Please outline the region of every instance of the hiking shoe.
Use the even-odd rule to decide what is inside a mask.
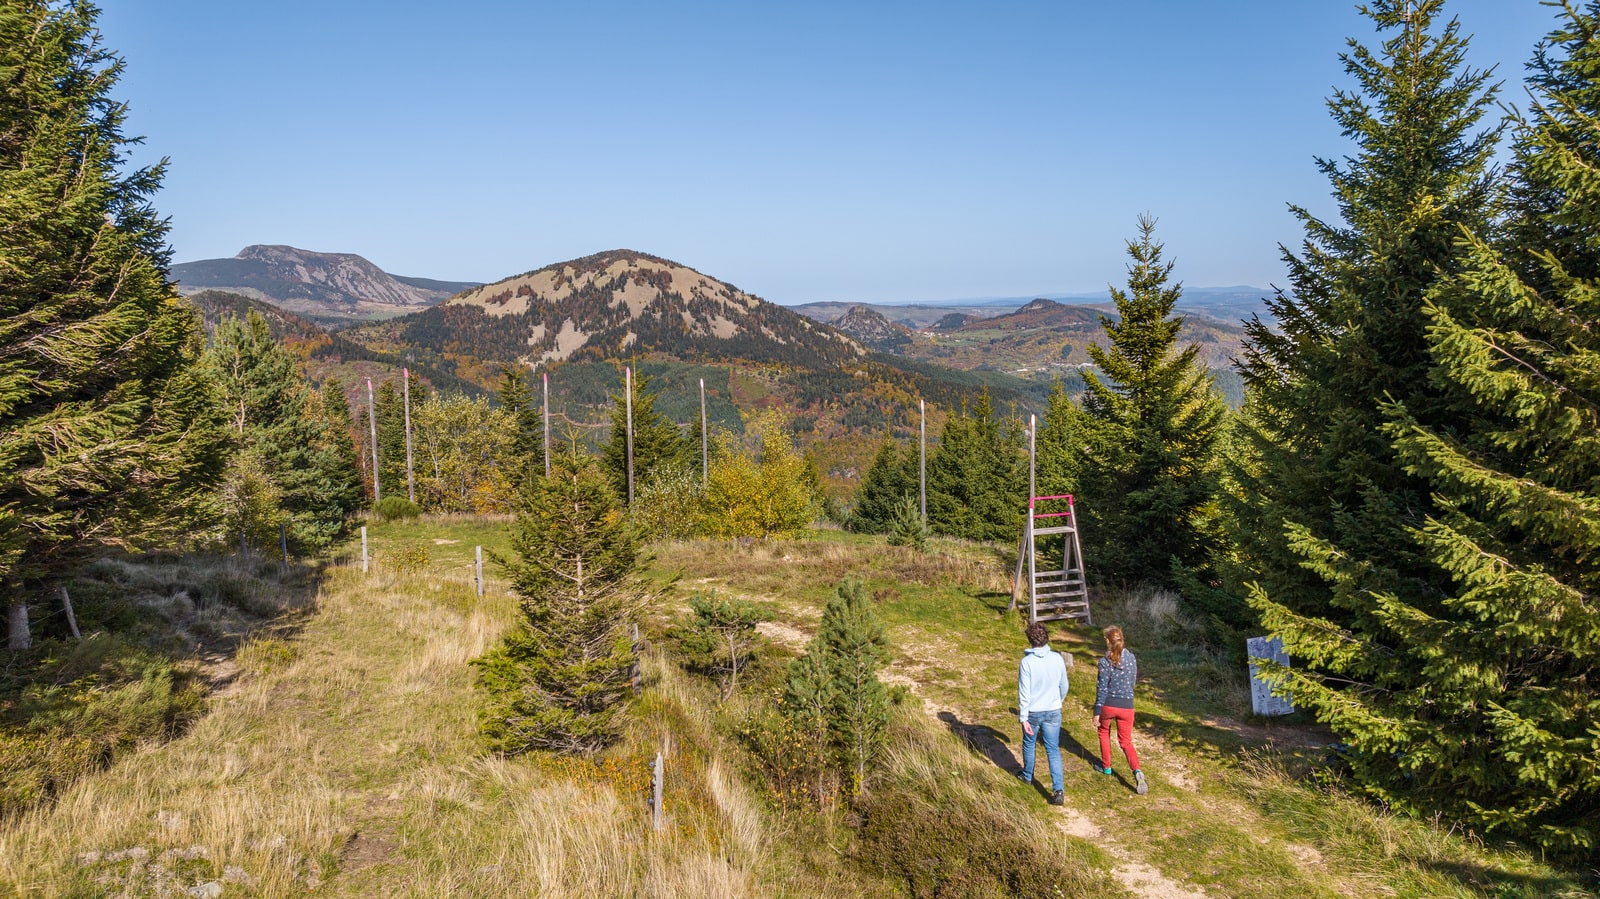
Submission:
[[[1142,770],[1135,769],[1134,773],[1136,794],[1145,795],[1148,791],[1148,784]]]
[[[1064,791],[1058,790],[1054,792],[1049,800],[1049,804],[1053,806],[1064,806],[1065,802]]]
[[[1113,771],[1112,767],[1108,766],[1103,767],[1098,769],[1100,774],[1107,775],[1112,775]]]
[[[1018,780],[1025,784],[1032,784],[1032,777],[1026,772],[1019,771],[1015,775]]]

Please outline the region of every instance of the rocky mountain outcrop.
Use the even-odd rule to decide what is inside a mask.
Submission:
[[[881,313],[864,304],[852,307],[831,323],[832,327],[871,349],[891,352],[910,343],[912,339],[911,329],[891,321]]]
[[[214,259],[173,265],[170,272],[181,294],[190,295],[206,290],[219,290],[252,297],[320,322],[340,322],[393,315],[437,304],[455,292],[475,286],[475,282],[450,282],[391,275],[357,254],[322,253],[281,245],[251,245],[231,259]]]

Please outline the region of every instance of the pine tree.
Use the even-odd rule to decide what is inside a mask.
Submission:
[[[677,426],[654,408],[658,395],[648,389],[652,378],[636,371],[632,378],[633,474],[635,490],[659,467],[675,463],[686,464],[693,460],[698,462],[698,444],[692,450]],[[621,391],[612,395],[611,436],[603,451],[602,463],[619,497],[627,497],[627,415],[626,396]]]
[[[527,489],[530,476],[542,476],[544,469],[543,429],[542,412],[535,399],[522,366],[518,364],[506,367],[503,373],[499,397],[500,406],[509,413],[514,423],[514,438],[512,442],[513,482],[519,491]]]
[[[382,491],[385,497],[408,497],[405,410],[405,396],[399,378],[377,383],[374,401]],[[409,380],[411,414],[413,418],[413,457],[415,453],[415,417],[420,406],[428,401],[430,393],[426,383],[415,373],[410,373]]]
[[[1335,689],[1316,673],[1283,672],[1298,698],[1344,733],[1363,783],[1390,802],[1503,834],[1530,837],[1551,851],[1594,855],[1600,831],[1600,612],[1593,598],[1600,594],[1600,365],[1600,340],[1592,326],[1600,317],[1600,189],[1592,175],[1600,166],[1600,3],[1582,11],[1565,6],[1563,26],[1542,44],[1531,67],[1535,106],[1517,138],[1514,172],[1518,202],[1502,242],[1489,230],[1468,230],[1456,249],[1462,263],[1432,286],[1424,308],[1436,401],[1390,403],[1384,429],[1408,475],[1423,479],[1433,498],[1427,517],[1406,528],[1411,543],[1448,578],[1426,593],[1373,574],[1374,564],[1363,559],[1328,561],[1322,569],[1357,613],[1360,627],[1342,629],[1325,619],[1261,603],[1302,660],[1359,688]],[[1463,410],[1457,419],[1441,422],[1433,411],[1448,402]]]
[[[128,146],[136,141],[122,134],[126,108],[111,98],[123,64],[99,42],[90,3],[9,2],[0,7],[0,302],[0,585],[10,609],[10,646],[28,646],[27,600],[43,579],[99,545],[150,547],[177,544],[187,538],[210,499],[227,454],[227,436],[216,416],[214,397],[194,367],[202,346],[200,323],[166,282],[166,226],[149,203],[163,176],[163,164],[125,172]]]
[[[1213,529],[1217,463],[1215,450],[1226,409],[1206,370],[1197,362],[1198,346],[1177,347],[1183,319],[1174,314],[1182,286],[1168,283],[1174,263],[1162,261],[1163,245],[1153,239],[1155,220],[1141,215],[1138,239],[1126,243],[1130,258],[1128,290],[1111,289],[1119,319],[1101,318],[1110,345],[1088,348],[1101,373],[1087,372],[1083,411],[1091,450],[1087,459],[1079,461],[1086,554],[1106,576],[1125,581],[1168,582],[1174,561],[1190,567],[1200,564],[1211,550],[1208,532]],[[1073,420],[1065,410],[1059,413],[1066,439],[1072,439]]]
[[[864,789],[866,774],[881,752],[888,723],[888,698],[877,672],[889,660],[887,633],[860,583],[851,580],[839,585],[835,596],[826,604],[818,632],[805,653],[815,659],[808,663],[798,660],[791,665],[790,690],[797,708],[810,713],[819,697],[828,698],[826,717],[829,736],[844,763],[855,792]],[[816,684],[815,668],[826,671],[827,685]]]
[[[928,522],[933,533],[982,540],[1014,541],[1020,536],[1027,491],[1025,463],[1015,429],[1003,429],[986,389],[970,412],[965,409],[947,420],[939,443],[928,462]]]
[[[353,423],[347,396],[341,382],[335,377],[330,377],[321,388],[321,406],[324,431],[320,447],[319,465],[330,502],[349,516],[359,511],[365,504],[365,490],[357,443],[353,436]]]
[[[1038,495],[1049,496],[1075,494],[1080,488],[1089,450],[1089,422],[1080,407],[1066,392],[1058,379],[1053,385],[1047,401],[1046,411],[1038,423],[1038,434],[1035,440],[1035,476]]]
[[[917,498],[920,490],[917,451],[914,446],[902,451],[893,440],[885,441],[863,479],[847,523],[847,529],[856,533],[884,534],[888,532],[900,505],[906,497]]]
[[[1360,596],[1372,589],[1438,596],[1449,580],[1408,535],[1435,509],[1426,480],[1408,473],[1383,430],[1386,403],[1397,400],[1428,426],[1451,425],[1451,409],[1432,382],[1423,297],[1439,278],[1462,270],[1462,252],[1455,244],[1463,228],[1481,233],[1492,212],[1493,187],[1487,169],[1499,132],[1478,126],[1494,100],[1487,74],[1464,65],[1465,43],[1455,22],[1437,26],[1442,0],[1380,0],[1362,8],[1386,38],[1376,53],[1355,42],[1343,59],[1359,90],[1336,93],[1328,105],[1338,126],[1356,142],[1356,155],[1343,161],[1319,160],[1339,203],[1341,222],[1323,222],[1301,207],[1291,207],[1306,229],[1300,254],[1284,249],[1292,290],[1269,301],[1278,326],[1251,322],[1242,370],[1253,412],[1249,434],[1254,471],[1236,470],[1241,493],[1254,499],[1231,515],[1231,541],[1244,556],[1239,567],[1259,589],[1258,612],[1273,607],[1327,617],[1342,626],[1379,629]],[[1369,566],[1358,587],[1347,589],[1327,575],[1336,559]],[[1234,583],[1231,590],[1244,596],[1248,584]]]
[[[495,750],[512,755],[534,749],[571,753],[594,753],[619,736],[619,717],[628,696],[634,659],[629,632],[654,598],[638,577],[644,561],[639,538],[594,459],[574,446],[553,455],[551,474],[534,485],[527,507],[520,511],[511,542],[516,558],[501,560],[520,598],[522,621],[500,646],[474,662],[489,700],[481,720],[484,735]]]
[[[254,466],[272,483],[274,493],[281,503],[288,535],[296,548],[324,549],[344,534],[354,505],[355,470],[347,467],[328,438],[329,427],[320,401],[302,377],[296,358],[272,338],[267,322],[253,310],[243,321],[230,317],[219,324],[205,359],[208,376],[216,386],[237,445],[249,454],[249,460],[237,459],[235,464]]]

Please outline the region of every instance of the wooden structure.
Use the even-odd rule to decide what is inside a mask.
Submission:
[[[1036,417],[1030,416],[1027,438],[1029,461],[1029,499],[1013,586],[1011,608],[1016,608],[1024,573],[1028,587],[1028,622],[1062,620],[1073,620],[1092,625],[1088,593],[1073,495],[1036,496],[1035,459]],[[1059,568],[1040,570],[1040,541],[1049,546],[1053,538],[1060,538],[1061,549]],[[1044,511],[1047,503],[1055,511]],[[1065,511],[1059,508],[1064,501]]]
[[[1030,497],[1023,542],[1028,581],[1029,621],[1076,620],[1090,625],[1092,621],[1073,497],[1069,495]],[[1060,568],[1039,570],[1041,540],[1048,547],[1053,538],[1061,538]],[[1044,504],[1058,505],[1065,501],[1065,511],[1040,511]]]

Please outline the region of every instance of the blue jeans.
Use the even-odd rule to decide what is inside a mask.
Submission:
[[[1034,771],[1036,759],[1036,739],[1042,738],[1049,766],[1053,792],[1063,791],[1063,769],[1059,746],[1059,735],[1062,717],[1060,710],[1028,712],[1028,722],[1034,730],[1033,735],[1023,732],[1023,776],[1031,781]]]

